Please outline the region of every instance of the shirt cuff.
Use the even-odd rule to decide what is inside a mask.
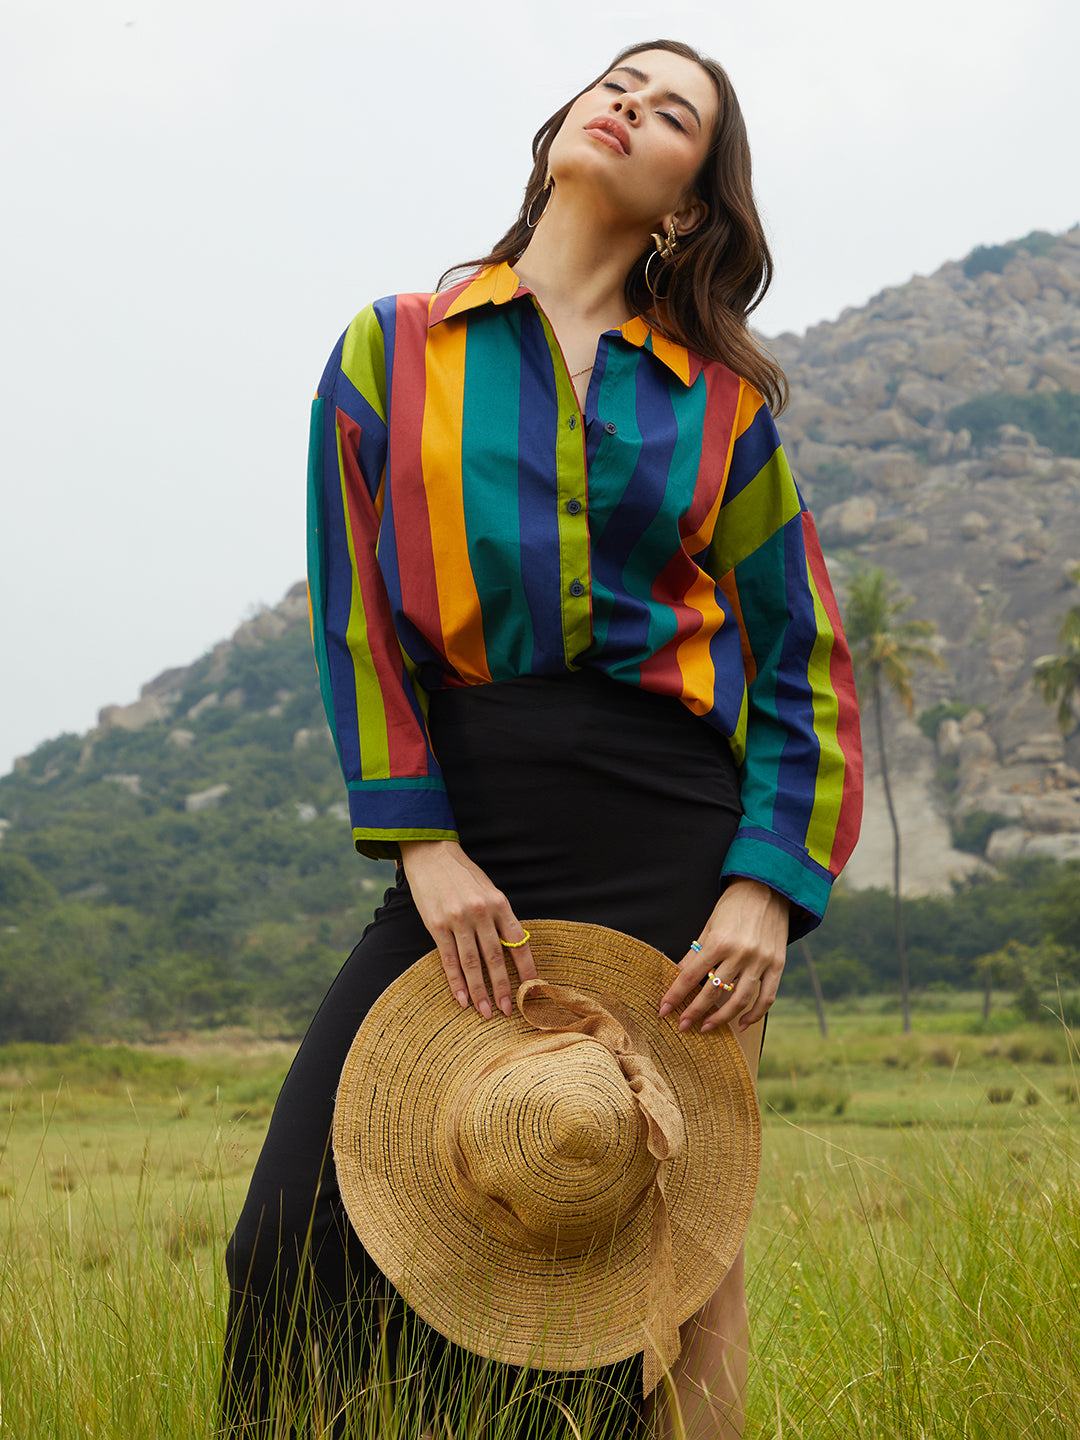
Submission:
[[[789,944],[815,929],[824,916],[833,878],[827,870],[812,859],[805,849],[773,831],[743,823],[730,846],[722,869],[721,880],[722,886],[736,878],[749,878],[762,882],[786,897],[790,901]]]
[[[434,777],[421,777],[416,779],[358,782],[349,784],[348,793],[354,845],[359,853],[371,859],[400,859],[399,842],[411,840],[459,840],[455,822],[443,781]]]

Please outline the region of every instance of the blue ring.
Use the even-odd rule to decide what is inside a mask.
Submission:
[[[690,943],[690,949],[696,952],[701,952],[702,947],[699,941],[695,940]]]

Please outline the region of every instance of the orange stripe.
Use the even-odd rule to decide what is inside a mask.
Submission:
[[[682,676],[683,686],[681,700],[696,714],[706,714],[713,707],[716,697],[716,678],[710,645],[717,628],[715,624],[706,625],[706,621],[716,621],[718,614],[715,584],[709,576],[700,570],[682,599],[680,608],[696,612],[701,618],[693,632],[680,642],[675,656]]]
[[[430,331],[425,353],[426,401],[421,442],[421,465],[429,515],[438,518],[431,531],[435,579],[446,660],[466,683],[487,683],[491,678],[487,663],[481,609],[471,569],[465,523],[461,461],[463,401],[467,328],[461,324]]]
[[[760,393],[744,380],[741,384],[740,394],[734,429],[733,442],[739,438],[752,424],[758,412],[764,404],[764,399]]]
[[[689,385],[689,357],[685,348],[654,330],[652,334],[652,352],[665,364],[685,383]]]
[[[739,627],[746,686],[750,685],[756,677],[756,663],[750,645],[742,612],[734,572],[730,572],[717,582],[728,601]]]

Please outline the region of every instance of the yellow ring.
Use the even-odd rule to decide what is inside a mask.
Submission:
[[[523,939],[513,942],[500,938],[501,945],[506,948],[520,948],[529,942],[530,936],[528,930],[523,928]]]

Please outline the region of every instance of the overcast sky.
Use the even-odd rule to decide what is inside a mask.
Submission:
[[[902,8],[852,0],[621,4],[592,0],[396,4],[308,0],[0,0],[0,473],[4,492],[0,532],[0,772],[47,737],[91,727],[102,704],[128,702],[161,669],[192,661],[261,603],[274,603],[303,572],[303,503],[308,404],[327,354],[352,314],[370,299],[401,289],[430,289],[444,267],[487,249],[517,210],[536,126],[627,43],[674,35],[714,55],[730,72],[748,121],[757,191],[777,265],[777,280],[755,323],[766,334],[802,329],[972,248],[1080,220],[1075,97],[1080,11],[1074,0],[909,0]]]

